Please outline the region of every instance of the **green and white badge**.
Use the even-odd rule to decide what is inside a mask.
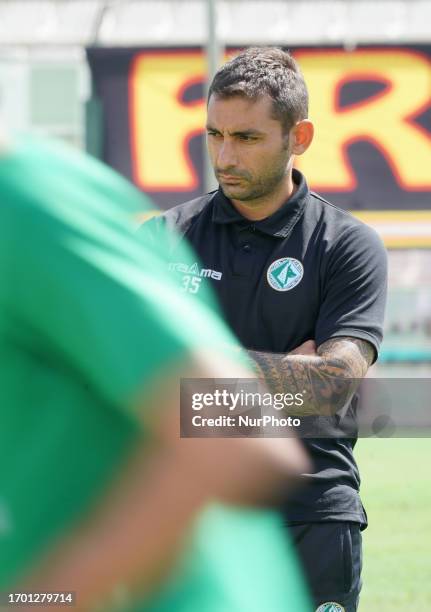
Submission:
[[[296,259],[288,257],[275,260],[269,267],[267,273],[267,281],[272,288],[278,291],[287,291],[292,289],[299,284],[303,277],[304,269],[302,263]]]

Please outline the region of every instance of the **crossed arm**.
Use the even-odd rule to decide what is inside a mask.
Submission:
[[[290,353],[284,354],[255,351],[248,351],[248,355],[252,358],[258,376],[264,380],[273,393],[301,393],[305,403],[299,408],[295,405],[295,414],[308,415],[328,415],[333,414],[347,403],[352,397],[374,359],[374,348],[370,343],[364,340],[348,337],[337,337],[328,340],[315,349],[314,342],[308,341]]]

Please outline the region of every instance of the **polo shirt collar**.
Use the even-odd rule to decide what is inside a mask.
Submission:
[[[288,200],[276,211],[270,216],[265,219],[258,221],[251,221],[242,216],[234,207],[231,202],[223,193],[221,189],[216,192],[214,200],[213,215],[213,222],[221,224],[238,223],[242,225],[253,225],[255,229],[272,236],[276,237],[285,238],[289,235],[291,231],[303,212],[308,198],[309,190],[304,176],[297,170],[293,168],[293,180],[297,186],[297,189],[293,196]]]

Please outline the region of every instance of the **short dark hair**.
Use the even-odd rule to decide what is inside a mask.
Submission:
[[[284,132],[288,132],[297,121],[308,118],[308,91],[301,71],[298,64],[289,52],[277,47],[250,47],[240,53],[221,67],[215,75],[208,92],[208,101],[212,94],[222,98],[240,96],[255,100],[264,95],[268,95],[273,101],[273,116],[281,122]]]

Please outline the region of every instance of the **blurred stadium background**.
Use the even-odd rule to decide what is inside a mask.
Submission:
[[[0,116],[10,131],[28,131],[58,137],[107,161],[139,186],[164,209],[201,193],[213,183],[206,169],[202,134],[207,50],[211,63],[240,47],[252,44],[277,44],[293,50],[302,65],[311,92],[311,117],[317,121],[317,143],[300,164],[313,188],[374,226],[383,237],[389,253],[390,283],[385,340],[379,365],[374,367],[373,376],[430,378],[431,370],[431,0],[0,0]],[[412,439],[396,437],[360,440],[357,453],[363,476],[363,493],[371,523],[364,535],[366,556],[362,611],[431,610],[431,479],[429,469],[431,445],[428,437]]]

